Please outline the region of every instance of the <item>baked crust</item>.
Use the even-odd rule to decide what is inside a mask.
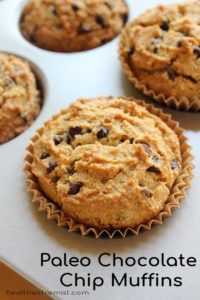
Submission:
[[[28,63],[21,59],[10,54],[0,53],[0,145],[10,140],[21,133],[29,127],[38,115],[40,111],[41,102],[40,95],[39,91],[36,86],[36,80],[32,72]]]
[[[63,212],[78,222],[101,229],[134,227],[147,221],[157,215],[163,208],[170,194],[172,188],[181,171],[181,161],[180,146],[178,138],[173,130],[159,118],[134,102],[121,98],[112,97],[106,98],[100,97],[96,99],[80,99],[72,104],[65,112],[46,123],[39,138],[33,145],[33,153],[32,172],[37,177],[41,187],[47,196],[61,208]]]
[[[120,55],[124,70],[129,66],[135,79],[139,82],[134,85],[141,86],[144,93],[153,96],[156,100],[168,103],[173,103],[178,108],[180,107],[188,110],[193,107],[194,110],[200,110],[200,27],[199,23],[200,7],[200,2],[196,1],[191,1],[181,4],[176,4],[165,6],[162,5],[146,12],[128,25],[124,30],[121,38]],[[129,74],[129,80],[134,81]],[[183,105],[179,105],[182,101]]]
[[[25,38],[39,47],[52,51],[63,52],[70,52],[81,51],[95,48],[113,39],[120,32],[126,21],[128,13],[128,10],[124,0],[80,0],[76,1],[72,0],[30,0],[24,10],[21,22],[21,30]]]

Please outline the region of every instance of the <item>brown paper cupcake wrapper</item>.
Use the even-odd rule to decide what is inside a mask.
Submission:
[[[39,203],[39,211],[43,211],[47,213],[47,219],[52,219],[56,221],[58,226],[62,227],[65,226],[69,232],[78,232],[85,236],[91,234],[98,238],[106,236],[110,238],[117,237],[121,237],[125,238],[128,234],[138,235],[141,230],[150,230],[154,224],[162,224],[165,217],[171,216],[173,208],[180,208],[180,201],[185,197],[186,191],[190,186],[190,181],[193,176],[192,174],[192,170],[194,166],[192,162],[193,157],[190,152],[191,148],[187,143],[187,139],[184,135],[183,129],[180,128],[178,123],[172,120],[170,115],[164,114],[161,110],[156,108],[151,105],[139,100],[135,101],[144,107],[153,114],[161,118],[168,126],[174,130],[178,137],[181,145],[182,165],[181,173],[171,191],[171,193],[162,211],[157,216],[150,220],[133,228],[106,230],[101,230],[78,223],[73,219],[69,217],[52,202],[48,198],[42,191],[40,187],[37,179],[33,174],[31,170],[31,166],[33,159],[33,145],[43,132],[42,128],[38,130],[36,135],[32,138],[32,142],[27,149],[28,153],[25,158],[25,166],[24,170],[27,175],[28,189],[33,195],[32,201]],[[132,101],[136,99],[128,98],[124,98]],[[58,118],[56,114],[53,118],[54,119]],[[64,115],[65,110],[60,112]]]
[[[122,32],[120,40],[119,49],[119,58],[121,62],[123,71],[126,76],[127,76],[129,80],[135,87],[137,89],[143,93],[145,95],[155,100],[160,104],[164,104],[168,107],[172,107],[177,109],[178,110],[192,111],[196,112],[200,111],[200,100],[196,97],[195,97],[191,100],[184,96],[179,99],[179,100],[172,96],[167,98],[166,98],[164,94],[160,93],[161,94],[157,94],[152,90],[148,89],[148,87],[139,81],[135,75],[128,62],[128,60],[125,54],[123,54],[128,52],[124,50],[126,50],[127,46],[126,42],[127,38],[127,31],[128,33],[130,26],[131,28],[131,23],[129,23]]]

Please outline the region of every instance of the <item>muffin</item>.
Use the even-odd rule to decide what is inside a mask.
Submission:
[[[95,99],[79,99],[51,120],[47,122],[39,132],[32,145],[31,173],[36,178],[42,192],[46,195],[45,197],[57,205],[65,215],[82,224],[99,229],[109,229],[133,227],[142,224],[158,215],[162,210],[170,195],[172,189],[182,169],[182,160],[179,140],[176,134],[165,122],[142,106],[133,101],[124,98],[108,97],[100,97]]]
[[[36,84],[36,80],[34,75],[31,70],[29,64],[20,58],[14,56],[9,54],[0,53],[0,145],[12,139],[20,134],[28,128],[39,114],[40,110],[41,103],[40,94]]]
[[[199,21],[200,9],[200,2],[195,1],[191,1],[183,4],[176,4],[165,6],[161,5],[144,13],[126,27],[123,32],[120,43],[120,57],[123,67],[125,73],[133,84],[145,94],[152,97],[157,101],[166,103],[169,106],[173,106],[187,110],[200,110],[200,25]]]
[[[24,10],[21,21],[21,30],[25,38],[38,47],[52,51],[63,52],[73,52],[86,50],[95,48],[113,39],[119,33],[127,19],[128,11],[126,4],[123,0],[49,0],[30,0]]]

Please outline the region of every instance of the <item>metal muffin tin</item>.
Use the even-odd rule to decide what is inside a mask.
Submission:
[[[103,46],[88,51],[68,54],[51,52],[37,48],[24,39],[19,29],[19,22],[22,10],[26,2],[21,0],[1,0],[0,5],[0,50],[17,55],[30,61],[43,87],[44,93],[43,107],[40,114],[33,124],[23,133],[7,143],[0,146],[0,195],[1,200],[0,207],[1,214],[0,223],[0,251],[1,259],[15,270],[43,289],[53,291],[66,291],[66,288],[62,287],[59,280],[60,275],[66,271],[79,273],[83,275],[89,273],[93,276],[104,276],[105,285],[94,292],[91,287],[68,288],[69,292],[88,290],[92,299],[102,299],[102,295],[107,299],[112,299],[115,292],[109,283],[111,273],[117,270],[119,275],[127,272],[131,275],[140,273],[144,271],[150,272],[155,270],[134,268],[134,270],[126,267],[122,268],[100,268],[97,262],[97,256],[102,252],[115,252],[124,258],[128,256],[158,256],[160,252],[175,256],[181,253],[199,258],[200,240],[199,236],[200,216],[199,196],[200,192],[199,184],[200,176],[200,114],[183,112],[167,109],[163,106],[164,111],[171,114],[185,130],[193,149],[196,167],[192,186],[185,201],[181,202],[181,209],[174,212],[173,217],[166,220],[163,226],[158,226],[138,237],[102,241],[67,233],[64,228],[58,228],[54,222],[46,221],[46,216],[38,212],[37,208],[31,203],[31,197],[26,190],[25,176],[22,171],[25,150],[37,128],[41,127],[44,122],[61,109],[67,107],[71,102],[79,97],[91,97],[108,95],[119,96],[133,96],[150,101],[137,92],[123,75],[117,53],[118,45],[118,37]],[[165,290],[163,295],[163,288],[142,288],[134,289],[130,287],[124,287],[119,289],[115,299],[132,298],[134,293],[134,299],[171,299],[180,299],[180,291],[182,300],[190,298],[198,300],[200,296],[198,280],[194,280],[200,275],[200,268],[184,270],[176,267],[173,271],[157,268],[156,273],[172,274],[176,276],[182,275],[185,284],[178,289],[173,287]],[[40,252],[48,252],[53,255],[62,256],[65,251],[68,256],[89,256],[93,264],[86,269],[82,268],[63,267],[57,268],[50,266],[40,268]],[[145,10],[158,4],[166,4],[175,2],[171,0],[158,0],[146,1],[126,0],[129,7],[129,21]],[[89,296],[77,296],[72,299],[85,299]],[[56,295],[56,299],[66,299],[64,295]],[[156,106],[160,106],[156,103],[152,102]]]

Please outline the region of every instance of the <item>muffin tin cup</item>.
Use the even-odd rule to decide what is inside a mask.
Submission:
[[[161,94],[156,94],[156,93],[138,80],[133,71],[128,63],[128,59],[127,58],[124,54],[127,47],[126,41],[127,37],[127,33],[131,27],[133,23],[129,23],[122,31],[121,38],[120,36],[119,51],[119,58],[121,62],[123,71],[124,73],[127,77],[129,81],[133,84],[135,88],[142,92],[145,95],[153,99],[159,103],[164,104],[168,107],[177,108],[175,109],[180,110],[198,112],[200,111],[200,100],[196,97],[195,97],[191,100],[184,96],[182,96],[179,100],[172,96],[167,98],[166,98],[164,94],[160,93]]]
[[[44,211],[47,215],[47,219],[51,220],[55,220],[59,227],[66,227],[67,231],[72,232],[78,232],[84,236],[91,235],[97,238],[104,237],[108,237],[111,239],[117,237],[121,237],[125,238],[128,234],[137,235],[143,230],[151,230],[153,224],[162,224],[165,217],[171,216],[174,208],[180,208],[180,201],[185,197],[187,188],[190,188],[190,181],[193,176],[192,174],[192,170],[194,166],[192,162],[193,157],[190,151],[191,147],[187,144],[187,139],[184,134],[184,130],[180,128],[178,122],[172,120],[170,115],[164,114],[162,110],[158,109],[151,105],[141,100],[137,100],[130,98],[125,98],[136,102],[144,107],[151,113],[157,116],[167,124],[177,135],[180,143],[182,160],[182,170],[176,182],[172,188],[171,193],[162,211],[154,218],[144,223],[132,228],[130,227],[122,229],[100,230],[78,223],[73,219],[60,210],[58,206],[48,199],[41,189],[37,179],[33,174],[31,170],[31,166],[33,159],[33,145],[40,137],[43,132],[43,128],[41,128],[37,131],[36,135],[32,137],[32,143],[27,148],[27,154],[25,158],[25,166],[24,171],[26,174],[26,178],[29,192],[33,193],[32,202],[39,203],[39,211]],[[54,120],[59,116],[55,115],[51,118]],[[66,110],[62,110],[60,114],[65,114]]]

